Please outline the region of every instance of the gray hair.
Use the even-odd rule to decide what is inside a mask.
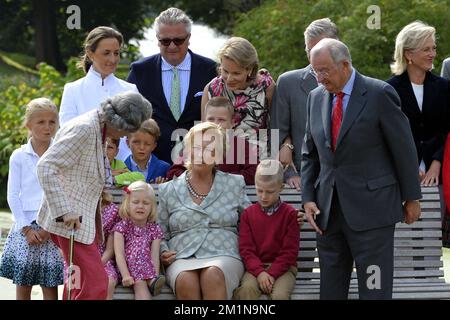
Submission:
[[[352,63],[350,52],[347,46],[342,42],[338,40],[329,38],[324,38],[318,42],[316,46],[311,50],[311,56],[315,56],[324,50],[328,50],[333,61],[336,64],[343,61],[348,61],[351,66],[351,61]]]
[[[155,20],[154,25],[154,29],[157,35],[159,34],[160,30],[159,30],[161,25],[175,25],[181,23],[185,25],[186,31],[187,33],[191,33],[191,29],[193,22],[185,12],[177,8],[172,7],[168,9],[160,13],[160,14]]]
[[[406,69],[408,63],[404,53],[408,50],[414,51],[422,47],[427,39],[431,37],[435,38],[435,28],[426,24],[421,21],[415,21],[405,26],[399,33],[396,38],[395,46],[394,61],[391,65],[391,70],[395,75],[399,75],[403,73]]]
[[[105,122],[116,130],[130,132],[134,132],[138,131],[144,121],[148,119],[152,116],[152,104],[139,93],[130,91],[118,94],[111,98],[106,99],[105,101],[101,103],[100,112],[100,117],[103,122]]]
[[[322,18],[311,22],[304,32],[305,43],[306,45],[309,41],[321,38],[329,38],[338,39],[338,29],[335,23],[334,23],[328,18]]]

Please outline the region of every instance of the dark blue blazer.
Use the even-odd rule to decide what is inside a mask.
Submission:
[[[156,178],[161,177],[166,177],[167,172],[170,167],[170,164],[164,161],[159,159],[153,154],[152,155],[151,160],[149,165],[148,166],[146,183],[154,183]],[[131,155],[129,155],[124,162],[130,171],[132,171]]]
[[[189,50],[192,60],[189,88],[183,112],[177,122],[173,116],[164,95],[162,84],[161,65],[162,59],[160,53],[138,61],[131,64],[130,71],[127,81],[136,85],[139,91],[145,98],[151,102],[153,109],[153,114],[152,118],[158,123],[161,131],[161,136],[158,141],[158,145],[154,152],[158,158],[172,164],[171,155],[172,148],[175,146],[175,141],[171,141],[172,132],[177,129],[184,129],[188,130],[194,125],[194,121],[201,121],[201,99],[204,88],[213,78],[217,76],[217,63],[210,59],[196,54]]]
[[[407,71],[402,74],[391,78],[387,82],[395,88],[401,100],[401,109],[408,118],[414,140],[419,161],[423,158],[427,171],[433,160],[439,160],[442,164],[445,140],[449,129],[450,119],[450,82],[446,79],[437,76],[430,72],[427,72],[424,82],[424,93],[422,111],[420,110]]]

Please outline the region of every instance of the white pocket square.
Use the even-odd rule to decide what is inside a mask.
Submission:
[[[203,92],[201,91],[199,92],[197,92],[194,96],[194,97],[198,97],[203,95]]]

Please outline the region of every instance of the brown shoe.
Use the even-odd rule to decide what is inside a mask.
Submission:
[[[166,281],[166,279],[164,275],[158,275],[157,277],[153,279],[152,283],[150,285],[149,289],[152,296],[156,296],[160,294],[161,290],[164,285]]]

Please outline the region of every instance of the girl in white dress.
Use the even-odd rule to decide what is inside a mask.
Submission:
[[[11,279],[16,286],[16,300],[30,300],[32,286],[41,285],[44,300],[57,299],[57,286],[63,284],[63,260],[57,247],[49,238],[49,234],[36,224],[37,213],[42,200],[42,190],[37,178],[36,165],[42,155],[50,146],[54,135],[58,127],[58,111],[53,102],[45,98],[39,98],[31,101],[27,106],[24,124],[29,131],[29,138],[28,143],[15,150],[10,158],[7,197],[8,203],[15,221],[6,241],[0,264],[0,276]]]

